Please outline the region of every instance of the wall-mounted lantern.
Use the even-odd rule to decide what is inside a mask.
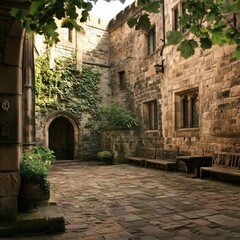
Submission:
[[[156,64],[154,66],[155,69],[157,74],[160,72],[160,73],[164,73],[164,60],[162,60],[161,64],[160,64],[156,62]]]

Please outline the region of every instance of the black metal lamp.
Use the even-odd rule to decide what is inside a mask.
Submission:
[[[156,71],[157,75],[160,71],[160,73],[164,73],[164,62],[165,58],[164,61],[163,59],[161,64],[157,63],[154,65],[154,67]]]

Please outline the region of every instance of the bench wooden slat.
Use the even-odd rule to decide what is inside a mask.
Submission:
[[[217,153],[214,153],[213,155],[212,166],[210,167],[201,167],[200,172],[200,176],[202,180],[204,177],[203,173],[206,171],[211,172],[211,176],[213,172],[218,173],[236,176],[240,176],[240,153],[230,153],[221,152]]]
[[[141,167],[145,164],[145,162],[146,158],[153,159],[154,159],[156,154],[155,152],[155,148],[145,147],[140,147],[142,148],[138,148],[137,151],[136,156],[129,156],[128,159],[129,164],[131,160],[132,161],[135,162],[135,161],[139,162]]]
[[[148,165],[149,164],[153,164],[165,166],[167,172],[168,172],[169,166],[173,166],[175,169],[176,171],[177,166],[176,157],[178,154],[178,150],[169,149],[165,149],[157,148],[156,151],[156,158],[154,159],[146,159],[145,162],[145,166],[147,169]]]

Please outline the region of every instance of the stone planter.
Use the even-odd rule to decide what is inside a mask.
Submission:
[[[108,165],[112,165],[114,161],[113,162],[113,157],[107,157],[102,160]]]
[[[22,212],[32,212],[37,211],[37,207],[36,209],[38,203],[44,201],[48,201],[50,197],[50,190],[48,189],[44,189],[44,188],[41,183],[40,183],[36,181],[30,181],[22,180],[19,194],[18,203],[19,211]]]

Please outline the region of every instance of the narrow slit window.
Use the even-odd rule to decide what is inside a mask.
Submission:
[[[147,37],[148,45],[148,55],[149,55],[155,52],[156,50],[156,34],[155,27],[153,27],[148,33]]]
[[[195,94],[196,95],[192,96],[191,100],[192,110],[191,108],[192,112],[192,127],[199,127],[199,109],[198,96]]]
[[[125,71],[122,71],[118,73],[119,77],[119,86],[120,90],[125,90],[126,88],[125,75]]]
[[[188,128],[189,126],[189,119],[188,121],[189,117],[188,104],[188,97],[186,96],[184,96],[182,101],[183,109],[183,126],[184,128]]]
[[[177,7],[173,10],[173,30],[177,31],[179,26],[178,27],[178,23],[179,11]]]
[[[157,130],[158,128],[158,109],[157,100],[152,100],[154,101],[151,101],[144,103],[144,121],[145,129],[148,130]]]

